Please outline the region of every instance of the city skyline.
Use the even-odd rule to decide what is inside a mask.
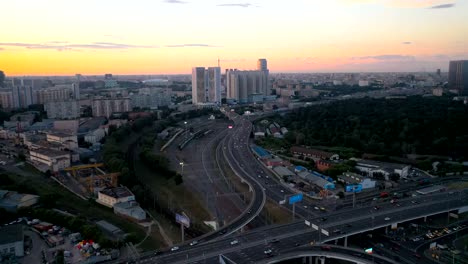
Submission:
[[[51,0],[39,2],[24,0],[4,2],[4,10],[8,10],[0,19],[3,24],[12,25],[4,30],[0,39],[0,65],[7,76],[26,75],[72,75],[76,73],[92,75],[110,72],[121,75],[134,74],[190,74],[190,69],[198,65],[215,66],[219,57],[222,69],[235,68],[242,70],[252,70],[258,58],[268,58],[270,72],[361,72],[434,71],[439,68],[446,73],[450,60],[468,59],[468,24],[464,22],[464,16],[468,11],[468,3],[460,1],[429,0],[425,1],[372,0],[297,1],[287,5],[281,2],[260,0],[253,2],[218,1],[210,0],[196,2],[191,0],[141,1],[137,4],[126,1],[63,1]]]

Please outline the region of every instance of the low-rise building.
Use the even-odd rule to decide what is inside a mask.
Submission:
[[[146,213],[139,205],[136,201],[130,201],[126,202],[122,202],[114,204],[114,213],[130,219],[133,220],[138,221],[142,221],[146,219]]]
[[[29,207],[34,205],[38,203],[39,197],[40,196],[29,194],[21,194],[14,191],[2,190],[0,190],[0,208],[1,208],[9,212],[15,212],[19,209],[25,207]]]
[[[107,188],[99,191],[98,194],[98,198],[96,201],[101,204],[108,207],[113,208],[116,203],[120,203],[124,202],[135,201],[135,197],[133,193],[126,187],[124,186],[119,186],[121,187]]]
[[[275,158],[269,158],[264,160],[264,163],[270,168],[276,167],[279,166],[289,166],[290,164],[289,162],[277,157],[273,157]]]
[[[328,160],[324,160],[320,159],[315,162],[316,166],[319,171],[323,172],[329,169],[335,165],[336,163],[332,161]]]
[[[297,157],[301,156],[310,158],[314,160],[314,161],[323,160],[337,160],[339,159],[339,155],[337,154],[319,150],[302,147],[296,146],[294,146],[290,148],[291,155],[292,154]]]
[[[51,101],[46,103],[45,106],[45,111],[47,112],[47,116],[48,118],[59,119],[75,119],[80,117],[80,108],[79,101],[75,100],[71,100],[67,101]]]
[[[353,158],[351,160],[357,161],[355,168],[360,171],[366,173],[370,176],[373,176],[375,174],[383,174],[386,180],[389,180],[389,176],[394,173],[399,175],[402,178],[407,178],[411,165],[393,163],[368,160]]]
[[[76,135],[69,134],[61,132],[48,132],[46,138],[48,142],[56,143],[60,144],[64,146],[64,148],[71,149],[69,150],[78,148],[78,139]]]
[[[91,143],[92,144],[100,142],[105,136],[106,134],[105,129],[101,128],[98,128],[98,129],[91,131],[87,134],[86,134],[84,138],[85,142]]]
[[[346,172],[341,175],[338,176],[338,180],[346,185],[353,185],[360,184],[362,187],[362,189],[368,189],[375,188],[376,182],[376,181],[369,178],[355,173],[350,172]]]
[[[41,148],[37,149],[31,149],[29,152],[31,162],[36,162],[45,165],[50,170],[54,172],[70,167],[70,153],[68,152],[50,149]]]
[[[283,178],[286,177],[289,179],[290,178],[296,176],[296,174],[287,168],[282,166],[277,166],[279,167],[274,167],[273,170],[275,172],[281,177]]]
[[[335,184],[332,182],[328,181],[325,179],[307,171],[303,171],[297,174],[297,175],[301,178],[310,183],[313,184],[322,189],[328,190],[332,190],[335,189]]]
[[[17,257],[24,257],[24,235],[22,226],[18,224],[14,225],[10,225],[0,228],[0,256],[6,256],[13,255]]]
[[[251,148],[253,152],[258,158],[262,159],[266,159],[271,158],[271,156],[269,152],[264,149],[258,146],[254,145],[252,145]]]

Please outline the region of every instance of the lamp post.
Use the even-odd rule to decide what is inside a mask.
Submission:
[[[188,136],[187,125],[187,121],[184,121],[184,123],[186,134],[185,138],[186,140]]]
[[[185,162],[180,162],[179,164],[181,167],[181,175],[183,175],[184,163]]]

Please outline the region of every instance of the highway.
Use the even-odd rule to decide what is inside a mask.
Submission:
[[[325,221],[320,217],[315,217],[307,220],[312,224],[316,224],[320,229],[328,230],[328,236],[305,224],[303,220],[289,224],[272,226],[258,229],[239,235],[208,242],[194,246],[183,246],[178,251],[170,252],[165,252],[155,256],[152,252],[142,258],[142,263],[201,263],[215,263],[217,256],[221,254],[238,263],[256,263],[265,259],[264,249],[271,249],[274,256],[267,256],[272,260],[282,255],[287,251],[301,245],[308,245],[311,241],[319,244],[371,230],[389,226],[393,224],[444,212],[466,206],[468,198],[468,191],[453,193],[443,193],[402,201],[400,207],[396,207],[390,204],[375,210],[372,206],[328,214]],[[239,241],[234,245],[230,245],[233,240]]]
[[[441,193],[398,200],[398,205],[375,201],[376,208],[368,203],[356,208],[349,208],[327,213],[319,213],[313,210],[314,205],[304,201],[302,205],[296,208],[296,214],[308,220],[308,225],[302,220],[283,225],[277,225],[259,228],[236,236],[235,233],[254,219],[261,211],[265,203],[267,196],[276,202],[283,200],[292,193],[277,182],[270,171],[257,161],[250,149],[249,139],[252,128],[252,123],[237,115],[229,116],[234,122],[233,128],[229,129],[216,148],[216,159],[222,156],[236,174],[249,185],[252,195],[250,202],[246,210],[227,225],[216,231],[197,238],[200,244],[193,246],[181,245],[179,250],[171,252],[149,252],[144,254],[140,263],[196,263],[200,261],[204,263],[217,263],[219,254],[223,254],[238,263],[256,263],[265,259],[264,249],[272,249],[272,254],[267,257],[273,261],[276,256],[287,255],[286,251],[302,245],[307,245],[311,242],[320,244],[378,228],[387,227],[394,223],[407,221],[424,216],[443,212],[466,205],[467,192]],[[413,183],[404,188],[417,188]],[[319,228],[325,232],[319,232],[312,227]],[[371,196],[364,196],[362,200],[370,199]]]

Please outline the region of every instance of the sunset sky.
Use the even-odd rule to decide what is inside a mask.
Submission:
[[[445,72],[448,68],[448,61],[454,59],[468,59],[468,1],[460,0],[271,0],[188,0],[3,0],[2,5],[0,44],[0,67],[8,76],[19,75],[69,75],[77,73],[86,74],[189,74],[192,66],[215,66],[219,56],[222,68],[255,69],[257,58],[267,58],[271,72],[331,72],[434,71],[439,67]]]

